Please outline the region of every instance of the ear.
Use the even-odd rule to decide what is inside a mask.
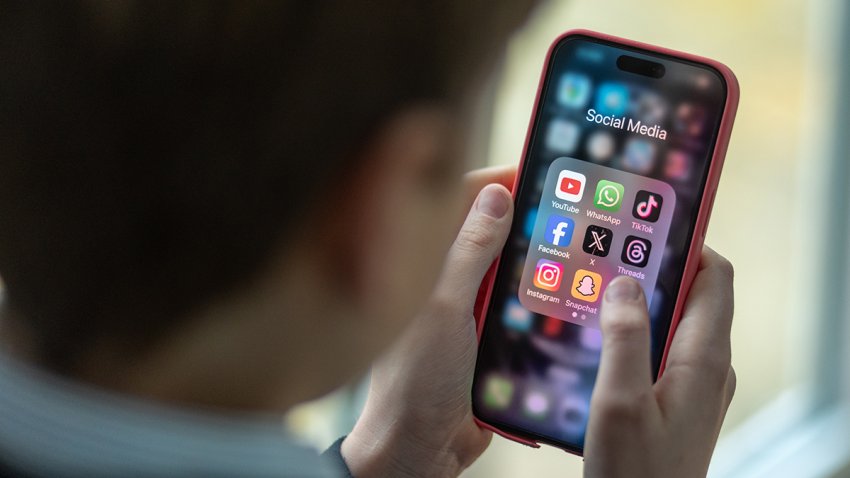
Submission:
[[[348,299],[349,311],[359,310],[373,321],[382,322],[385,328],[394,320],[408,318],[430,292],[441,268],[444,255],[453,238],[453,229],[462,213],[461,173],[465,168],[462,149],[450,116],[437,108],[419,107],[403,111],[387,122],[364,148],[355,168],[328,190],[322,213],[312,221],[313,231],[323,254],[321,275],[326,284],[331,284],[337,297]]]

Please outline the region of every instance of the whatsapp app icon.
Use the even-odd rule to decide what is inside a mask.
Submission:
[[[621,206],[624,194],[624,189],[623,185],[612,181],[600,180],[597,186],[594,198],[594,204],[596,208],[603,210],[614,212],[618,211]]]

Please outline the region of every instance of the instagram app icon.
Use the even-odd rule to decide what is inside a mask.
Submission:
[[[559,263],[544,259],[540,259],[537,264],[533,280],[534,286],[541,289],[553,291],[557,291],[560,286],[563,273],[563,266]]]

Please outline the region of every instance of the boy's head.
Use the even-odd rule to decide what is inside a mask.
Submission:
[[[4,6],[0,22],[0,238],[0,269],[13,322],[19,347],[53,370],[103,381],[148,357],[219,353],[227,363],[269,365],[269,375],[286,376],[294,365],[314,371],[316,390],[352,373],[390,340],[429,291],[458,217],[464,110],[499,46],[529,7],[516,2],[394,1],[234,1],[228,2],[23,2]],[[336,377],[328,371],[342,362],[349,366]],[[268,363],[269,353],[277,351],[281,365]]]

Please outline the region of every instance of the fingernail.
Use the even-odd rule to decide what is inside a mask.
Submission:
[[[502,218],[507,212],[510,206],[510,199],[501,187],[494,185],[488,185],[480,192],[477,204],[477,209],[484,214],[497,219]]]
[[[640,285],[633,279],[621,276],[614,279],[608,286],[604,295],[605,300],[609,302],[619,302],[636,301],[640,299],[642,292]]]

